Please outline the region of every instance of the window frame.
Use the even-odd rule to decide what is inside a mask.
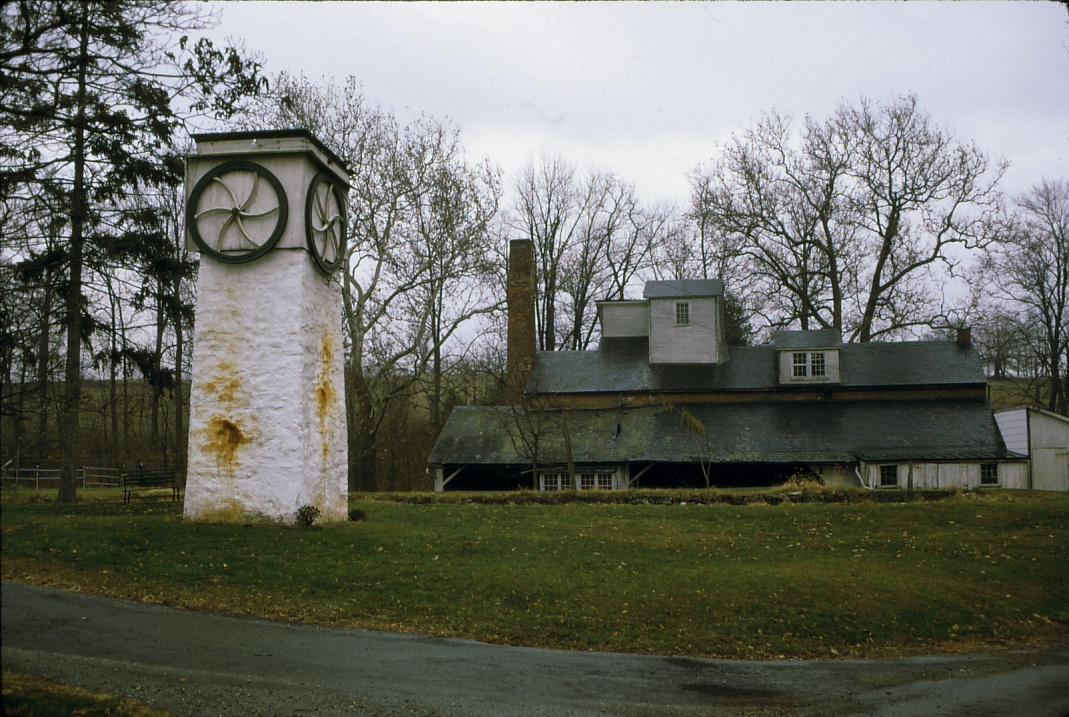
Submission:
[[[1000,485],[997,462],[980,463],[980,486],[996,486]],[[985,480],[985,475],[991,475],[988,472],[993,470],[994,480]]]
[[[879,467],[879,488],[899,488],[898,473],[899,464],[881,464]],[[893,470],[893,482],[888,482],[887,479],[888,470]]]
[[[823,378],[827,376],[827,364],[825,351],[815,351],[813,352],[808,352],[809,367],[810,373],[810,377],[817,378]],[[818,356],[819,358],[819,374],[817,370],[818,364]]]
[[[675,326],[680,327],[685,327],[690,326],[690,302],[683,302],[677,301],[675,304]]]
[[[586,470],[578,473],[579,479],[579,490],[612,490],[614,487],[614,471],[602,470]]]
[[[790,353],[790,380],[805,380],[812,379],[818,381],[830,381],[831,377],[827,350],[793,350],[785,353]]]
[[[556,492],[573,489],[569,482],[567,472],[555,471],[545,471],[540,473],[540,487],[541,491]]]

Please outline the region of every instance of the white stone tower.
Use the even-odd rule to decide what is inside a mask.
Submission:
[[[305,130],[196,134],[197,150],[186,161],[186,208],[187,248],[200,252],[190,407],[188,466],[184,516],[196,520],[243,521],[257,516],[292,523],[299,506],[317,506],[323,522],[347,519],[347,444],[344,394],[341,295],[338,272],[345,260],[347,173],[344,163]]]

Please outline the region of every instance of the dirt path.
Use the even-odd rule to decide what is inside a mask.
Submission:
[[[924,715],[1063,717],[1069,714],[1069,649],[968,656],[855,661],[751,662],[583,653],[490,645],[472,641],[291,625],[178,610],[6,583],[2,585],[2,656],[4,668],[34,673],[66,683],[133,697],[182,715],[518,715]]]

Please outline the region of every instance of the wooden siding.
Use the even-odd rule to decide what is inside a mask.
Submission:
[[[685,298],[653,299],[649,303],[650,364],[705,364],[716,363],[721,360],[721,347],[718,299],[714,297],[689,297]],[[689,324],[684,326],[676,326],[676,303],[689,303]]]
[[[1029,422],[1029,431],[1031,435],[1032,448],[1046,448],[1065,451],[1069,451],[1069,419],[1058,417],[1042,411],[1030,411]]]
[[[838,349],[798,349],[796,350],[785,350],[779,351],[779,380],[781,384],[803,384],[826,383],[838,383],[840,379],[840,353]],[[822,377],[793,377],[793,353],[812,353],[814,352],[825,354],[826,368],[826,375]]]
[[[896,463],[899,490],[908,488],[912,476],[912,487],[919,490],[926,489],[967,488],[971,489],[980,488],[981,462],[959,463],[907,463]],[[1026,461],[998,462],[998,486],[989,486],[1013,489],[1028,489],[1028,465]],[[862,469],[870,487],[880,487],[880,467],[890,463],[869,463]]]
[[[1031,453],[1033,488],[1040,490],[1069,491],[1069,420],[1041,411],[1029,411],[1029,431],[1031,439]]]
[[[601,317],[602,336],[607,338],[624,337],[640,337],[649,335],[649,307],[646,301],[636,302],[606,302],[598,305]]]

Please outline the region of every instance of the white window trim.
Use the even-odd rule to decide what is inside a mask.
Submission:
[[[980,463],[980,478],[979,485],[982,487],[996,487],[1002,484],[997,462],[988,462],[984,463]],[[990,466],[994,467],[995,477],[995,482],[984,482],[984,470],[986,466]]]
[[[677,302],[675,304],[675,326],[680,327],[688,327],[691,325],[690,318],[690,302]],[[684,321],[680,321],[681,315]]]
[[[786,358],[785,380],[794,383],[837,383],[838,379],[837,369],[833,369],[835,359],[829,357],[837,351],[833,349],[802,349],[798,350],[785,350],[781,352]],[[822,373],[814,374],[816,362],[819,361]],[[804,357],[804,364],[796,361]],[[804,373],[797,373],[800,369]]]

